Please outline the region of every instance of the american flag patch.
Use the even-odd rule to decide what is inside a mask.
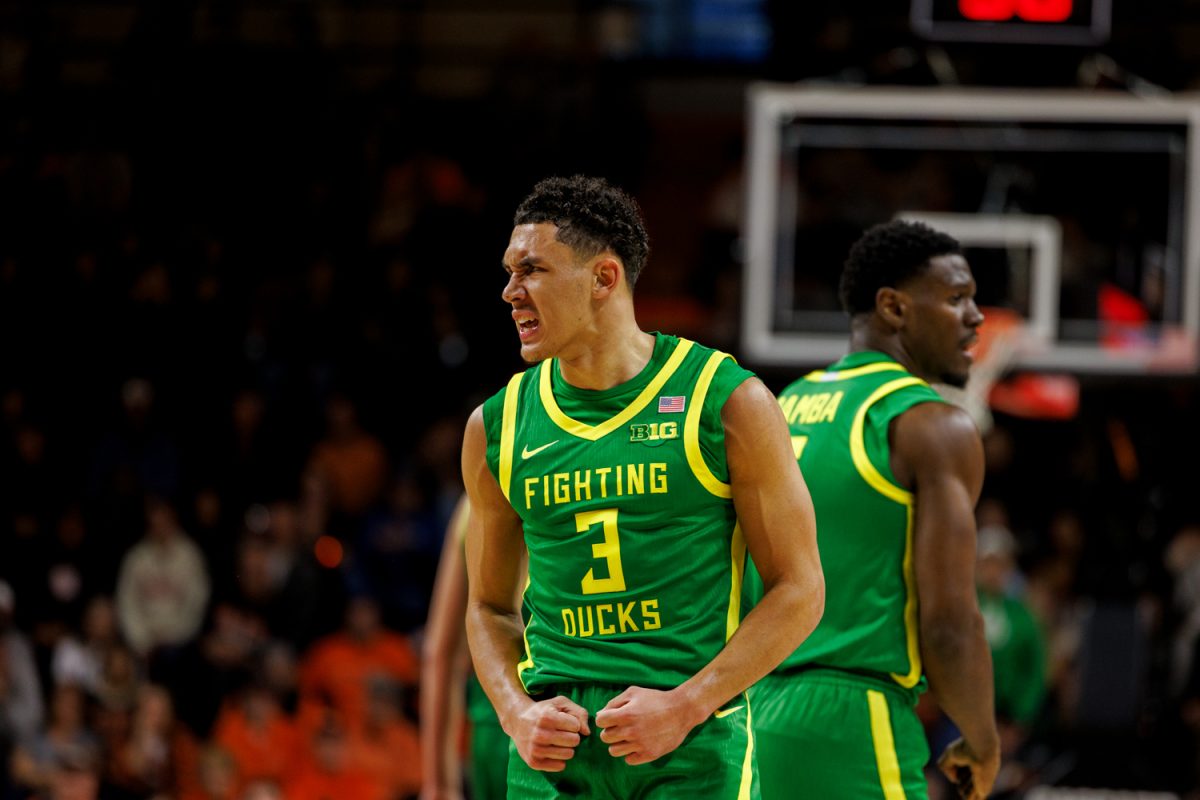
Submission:
[[[658,402],[658,409],[659,413],[682,413],[685,408],[685,396],[660,396]]]

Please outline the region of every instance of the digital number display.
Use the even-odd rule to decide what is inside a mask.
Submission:
[[[1111,0],[912,0],[911,19],[914,30],[921,35],[932,40],[1092,45],[1101,43],[1108,38],[1111,20]]]

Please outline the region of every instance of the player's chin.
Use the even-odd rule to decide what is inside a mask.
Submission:
[[[941,376],[941,382],[947,385],[957,388],[963,388],[967,385],[969,378],[969,367],[962,367],[960,368],[950,369],[944,370]]]
[[[545,349],[537,344],[522,344],[520,351],[520,355],[523,361],[528,364],[537,364],[544,360],[548,357]]]

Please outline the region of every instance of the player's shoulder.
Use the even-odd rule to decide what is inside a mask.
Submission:
[[[892,423],[892,434],[893,446],[898,452],[907,453],[920,460],[967,454],[982,453],[982,443],[979,431],[974,420],[966,410],[952,403],[941,401],[916,403],[895,417]]]
[[[713,385],[717,387],[724,386],[728,394],[749,378],[757,378],[756,373],[740,364],[734,355],[726,351],[690,339],[664,334],[658,334],[672,341],[675,348],[687,347],[685,360],[691,363],[693,369],[704,372],[710,372]]]

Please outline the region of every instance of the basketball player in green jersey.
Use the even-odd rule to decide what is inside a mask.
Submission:
[[[895,220],[871,229],[852,247],[841,278],[840,297],[851,318],[850,355],[787,386],[779,397],[816,509],[820,555],[829,586],[823,620],[801,646],[751,691],[763,799],[818,798],[901,800],[928,796],[923,771],[929,757],[924,730],[914,711],[918,693],[927,687],[963,734],[940,758],[939,765],[964,798],[986,798],[999,768],[999,743],[993,714],[992,665],[974,587],[975,505],[984,478],[981,437],[967,412],[942,400],[929,383],[964,386],[972,359],[968,351],[984,318],[974,302],[975,282],[956,240],[921,224]],[[758,589],[751,571],[746,584],[751,605]]]
[[[522,356],[532,366],[474,411],[464,432],[463,471],[474,520],[467,535],[469,590],[467,630],[477,674],[513,742],[508,770],[509,798],[757,798],[747,688],[794,650],[820,618],[824,592],[808,491],[794,458],[780,407],[762,382],[726,355],[681,338],[641,331],[635,318],[632,289],[649,251],[639,209],[630,196],[600,179],[577,176],[543,180],[519,206],[503,264],[509,278],[501,297],[511,305]],[[765,588],[761,602],[743,620],[740,605],[746,551],[757,561]],[[512,602],[526,551],[529,575],[521,605]]]

